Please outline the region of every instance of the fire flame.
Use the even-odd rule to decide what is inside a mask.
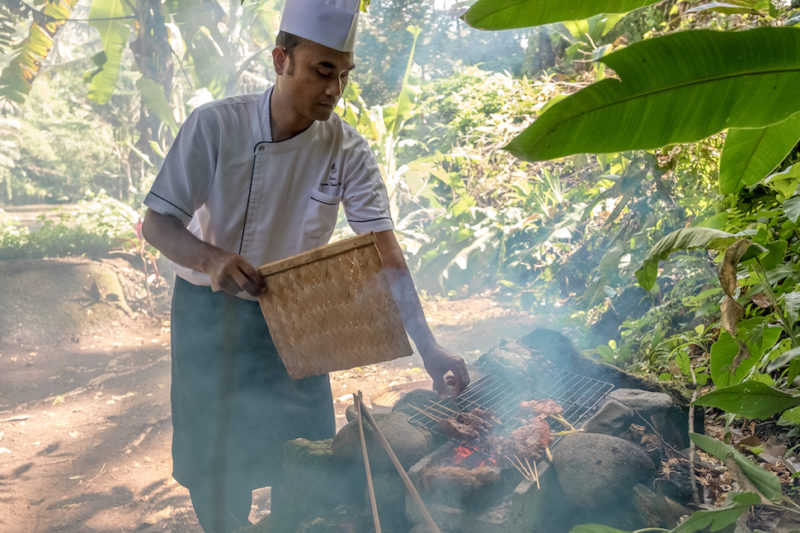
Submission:
[[[469,461],[469,465],[466,464],[468,459],[474,455],[476,451],[463,445],[459,445],[455,447],[452,461],[455,466],[466,466],[469,468],[473,468],[486,465],[487,464],[496,464],[497,462],[495,458],[482,454],[478,454],[483,457],[476,465],[473,459]]]

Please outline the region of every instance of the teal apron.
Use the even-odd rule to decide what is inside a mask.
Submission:
[[[273,343],[257,302],[247,301],[176,278],[171,316],[172,371],[171,393],[173,433],[173,475],[177,481],[189,489],[213,482],[254,489],[272,485],[281,479],[284,442],[299,437],[316,440],[332,437],[336,429],[328,374],[297,380],[289,377]]]

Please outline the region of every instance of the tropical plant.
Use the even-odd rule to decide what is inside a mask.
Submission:
[[[136,238],[136,229],[140,214],[120,201],[108,197],[102,190],[97,195],[89,195],[72,207],[58,209],[48,216],[41,216],[37,222],[37,227],[32,230],[27,226],[21,224],[13,217],[0,210],[0,259],[40,258],[45,257],[78,256],[102,257],[108,255],[110,251]]]
[[[42,64],[50,52],[56,35],[70,17],[77,0],[60,0],[56,1],[36,0],[34,6],[41,6],[41,10],[35,9],[20,1],[4,2],[0,8],[0,51],[10,50],[15,28],[15,23],[23,19],[33,19],[27,36],[17,47],[16,52],[0,75],[0,103],[23,103],[41,69]]]
[[[716,28],[736,31],[714,31],[667,25],[667,35],[652,35],[609,53],[598,46],[595,59],[613,71],[612,77],[601,79],[570,95],[554,101],[523,131],[505,147],[523,160],[542,161],[580,153],[613,153],[629,150],[654,150],[671,144],[696,142],[727,130],[721,157],[718,186],[721,196],[713,198],[690,220],[690,227],[676,229],[648,223],[650,237],[667,234],[650,249],[636,275],[643,289],[654,289],[660,263],[674,253],[697,249],[712,251],[706,257],[718,267],[720,291],[706,291],[719,316],[719,333],[702,323],[695,330],[702,339],[674,332],[638,335],[644,342],[635,348],[628,342],[599,350],[609,359],[642,360],[648,346],[657,353],[663,369],[673,356],[681,374],[699,375],[717,388],[699,398],[696,404],[723,409],[732,415],[764,419],[780,415],[782,423],[799,424],[800,403],[794,382],[800,373],[796,325],[798,314],[798,216],[796,194],[798,185],[792,152],[800,139],[799,104],[793,96],[800,81],[800,30],[793,27],[800,19],[795,7],[759,2],[710,4],[689,10],[696,14],[725,12],[712,18]],[[536,25],[613,13],[623,13],[651,3],[647,1],[537,3],[534,10],[526,0],[478,0],[463,17],[472,25],[495,29]],[[720,530],[758,503],[797,505],[785,501],[776,477],[746,460],[739,452],[715,440],[693,435],[695,444],[722,459],[733,458],[758,493],[733,495],[729,505],[719,510],[698,512],[672,531]],[[604,526],[584,525],[572,530],[583,533],[617,531]],[[659,160],[658,168],[669,169],[667,161]],[[653,172],[649,180],[658,181],[660,172]],[[662,372],[663,378],[671,379],[674,373]],[[715,322],[706,312],[705,321]]]
[[[412,43],[399,93],[394,101],[384,105],[369,107],[361,97],[358,84],[354,82],[349,83],[343,96],[344,102],[341,115],[369,141],[386,184],[392,215],[398,214],[401,200],[400,196],[407,187],[403,176],[408,168],[398,163],[398,149],[403,141],[402,133],[407,123],[419,110],[416,104],[416,94],[418,90],[418,81],[413,73],[415,44],[421,30],[413,26],[406,29],[412,35]]]

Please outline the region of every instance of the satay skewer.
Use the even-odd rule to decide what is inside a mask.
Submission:
[[[448,408],[444,408],[443,406],[432,405],[428,406],[429,412],[434,412],[432,413],[444,415],[444,417],[448,417],[453,416],[458,414],[459,412]],[[439,408],[442,411],[438,411]]]
[[[573,431],[575,430],[574,426],[565,419],[562,415],[558,414],[549,414],[548,416],[552,419],[558,422],[568,429]]]
[[[557,437],[575,433],[581,432],[585,431],[581,428],[580,429],[576,429],[566,430],[557,432],[550,434],[554,437]]]
[[[523,476],[524,479],[529,482],[537,482],[538,487],[538,483],[533,470],[529,468],[530,466],[529,462],[527,468],[519,457],[515,455],[513,461],[507,457],[506,458]]]
[[[442,417],[438,417],[431,413],[425,410],[413,405],[410,405],[410,407],[422,414],[428,417],[437,422],[441,421],[443,419]]]
[[[525,457],[525,461],[528,468],[533,474],[537,487],[537,489],[541,489],[536,468],[536,462],[534,459],[533,466],[532,468],[531,465],[527,457]]]
[[[522,475],[524,479],[528,481],[532,481],[533,480],[529,479],[529,475],[527,471],[521,466],[513,460],[510,458],[506,456],[506,460],[508,460],[511,465]],[[516,457],[515,455],[515,459],[517,459]]]
[[[456,414],[460,411],[456,410],[448,407],[440,403],[435,403],[428,406],[431,407],[435,407]]]

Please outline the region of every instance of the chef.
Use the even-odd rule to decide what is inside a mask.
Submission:
[[[331,237],[341,205],[355,233],[375,232],[378,249],[406,328],[440,394],[459,392],[470,382],[464,360],[441,347],[431,334],[393,229],[385,187],[367,142],[333,112],[355,66],[353,52],[360,0],[287,0],[272,56],[277,82],[262,94],[231,97],[200,106],[185,121],[145,201],[148,208],[143,225],[145,238],[173,262],[176,276],[171,315],[173,462],[174,479],[188,488],[198,520],[206,532],[224,533],[248,524],[253,489],[271,485],[273,510],[279,505],[283,442],[300,437],[316,440],[333,436],[335,427],[330,385],[327,374],[294,381],[289,377],[272,342],[256,298],[269,289],[256,267],[326,244]]]

